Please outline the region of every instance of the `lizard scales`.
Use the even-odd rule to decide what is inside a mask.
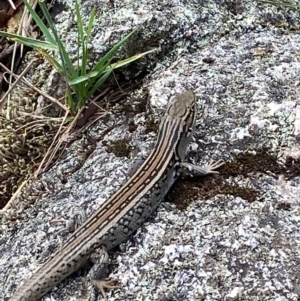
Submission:
[[[156,209],[180,174],[180,163],[184,161],[188,145],[192,138],[196,119],[196,104],[195,95],[191,90],[173,97],[161,120],[156,145],[144,163],[140,166],[129,180],[118,190],[76,230],[59,250],[45,263],[33,273],[32,277],[25,282],[8,301],[33,301],[38,300],[60,282],[87,262],[94,251],[99,248],[103,248],[108,251],[127,239]],[[202,174],[216,173],[212,170]]]

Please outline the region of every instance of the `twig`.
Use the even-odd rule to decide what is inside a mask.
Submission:
[[[9,3],[12,9],[16,10],[16,8],[12,0],[7,0]]]
[[[29,180],[25,180],[18,188],[17,190],[10,199],[5,206],[5,207],[0,210],[0,216],[5,214],[5,212],[9,209],[10,209],[11,206],[13,202],[19,195],[22,189],[28,181]]]
[[[38,168],[34,175],[35,178],[39,175],[43,165],[50,152],[52,151],[52,154],[51,154],[49,159],[47,162],[46,166],[50,165],[49,164],[49,160],[50,160],[54,157],[53,153],[55,154],[57,150],[61,144],[59,141],[58,144],[56,140],[59,135],[64,124],[70,112],[71,111],[67,110],[65,115],[55,136],[48,150]],[[54,153],[53,150],[53,146],[56,142],[56,146],[54,148]]]
[[[0,100],[0,110],[2,110],[4,105],[6,101],[6,98],[7,96],[10,92],[22,78],[28,71],[33,63],[35,62],[35,59],[33,59],[23,71],[17,78],[15,82],[12,84],[8,90]],[[0,66],[4,67],[4,69],[8,70],[10,72],[4,65],[0,63]],[[9,119],[8,115],[7,118]]]
[[[31,88],[35,91],[49,100],[54,103],[61,107],[64,111],[68,111],[68,108],[61,103],[56,99],[52,97],[44,92],[37,88],[28,81],[28,80],[24,78],[20,80],[22,81],[22,82]],[[15,85],[18,80],[19,80],[21,76],[28,67],[26,67],[26,68],[19,76],[13,73],[1,63],[0,62],[0,66],[4,69],[10,74],[14,76],[17,80],[16,81],[13,85]],[[0,101],[0,110],[2,109],[4,104],[6,95],[10,92],[12,88],[10,88],[5,94]],[[32,62],[33,61],[29,62],[32,63]],[[4,103],[2,103],[3,101]]]

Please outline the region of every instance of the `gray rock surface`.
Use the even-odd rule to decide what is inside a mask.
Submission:
[[[197,96],[199,111],[195,141],[191,146],[190,161],[207,165],[211,160],[224,159],[227,163],[220,171],[220,175],[203,179],[178,181],[168,198],[173,202],[163,204],[152,218],[130,239],[111,255],[113,262],[110,277],[116,278],[121,284],[120,288],[107,293],[109,300],[139,300],[143,301],[184,300],[300,300],[300,223],[299,154],[300,116],[300,20],[299,11],[266,5],[251,1],[95,1],[84,1],[83,10],[87,15],[90,8],[96,6],[99,14],[93,44],[95,53],[103,51],[102,43],[114,43],[126,32],[141,24],[140,36],[125,51],[145,51],[151,42],[161,47],[148,66],[156,66],[148,75],[144,85],[149,91],[148,101],[156,117],[160,115],[170,97],[185,90],[194,90]],[[79,206],[87,210],[88,216],[126,180],[126,171],[131,162],[130,156],[118,157],[107,149],[117,140],[126,141],[130,150],[147,152],[155,140],[155,132],[146,134],[148,114],[139,113],[131,121],[137,126],[134,132],[129,130],[128,119],[123,112],[126,104],[121,102],[112,108],[108,115],[90,128],[88,134],[95,141],[92,146],[83,138],[72,144],[66,157],[62,159],[33,186],[32,191],[40,191],[33,204],[27,199],[19,200],[2,220],[0,238],[0,299],[7,297],[43,262],[62,244],[68,235],[57,235],[57,228],[50,223],[53,219],[70,216],[72,208]],[[87,276],[89,267],[85,267],[52,290],[43,300],[88,300],[91,284]],[[58,25],[72,51],[75,40],[75,31],[69,22],[73,14],[70,9],[57,16]],[[126,101],[132,104],[133,96]],[[113,130],[106,131],[113,124]]]

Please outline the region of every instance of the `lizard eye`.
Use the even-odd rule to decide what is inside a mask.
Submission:
[[[190,137],[193,132],[193,128],[191,127],[189,127],[186,135],[188,137]]]

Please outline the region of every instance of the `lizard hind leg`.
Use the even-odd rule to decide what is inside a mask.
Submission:
[[[113,279],[105,278],[107,272],[107,268],[110,261],[109,258],[108,254],[105,248],[104,247],[100,247],[93,252],[90,259],[94,264],[94,265],[90,271],[89,276],[93,284],[101,293],[106,301],[108,300],[104,289],[115,289],[120,287],[121,286],[117,285],[117,281]]]

